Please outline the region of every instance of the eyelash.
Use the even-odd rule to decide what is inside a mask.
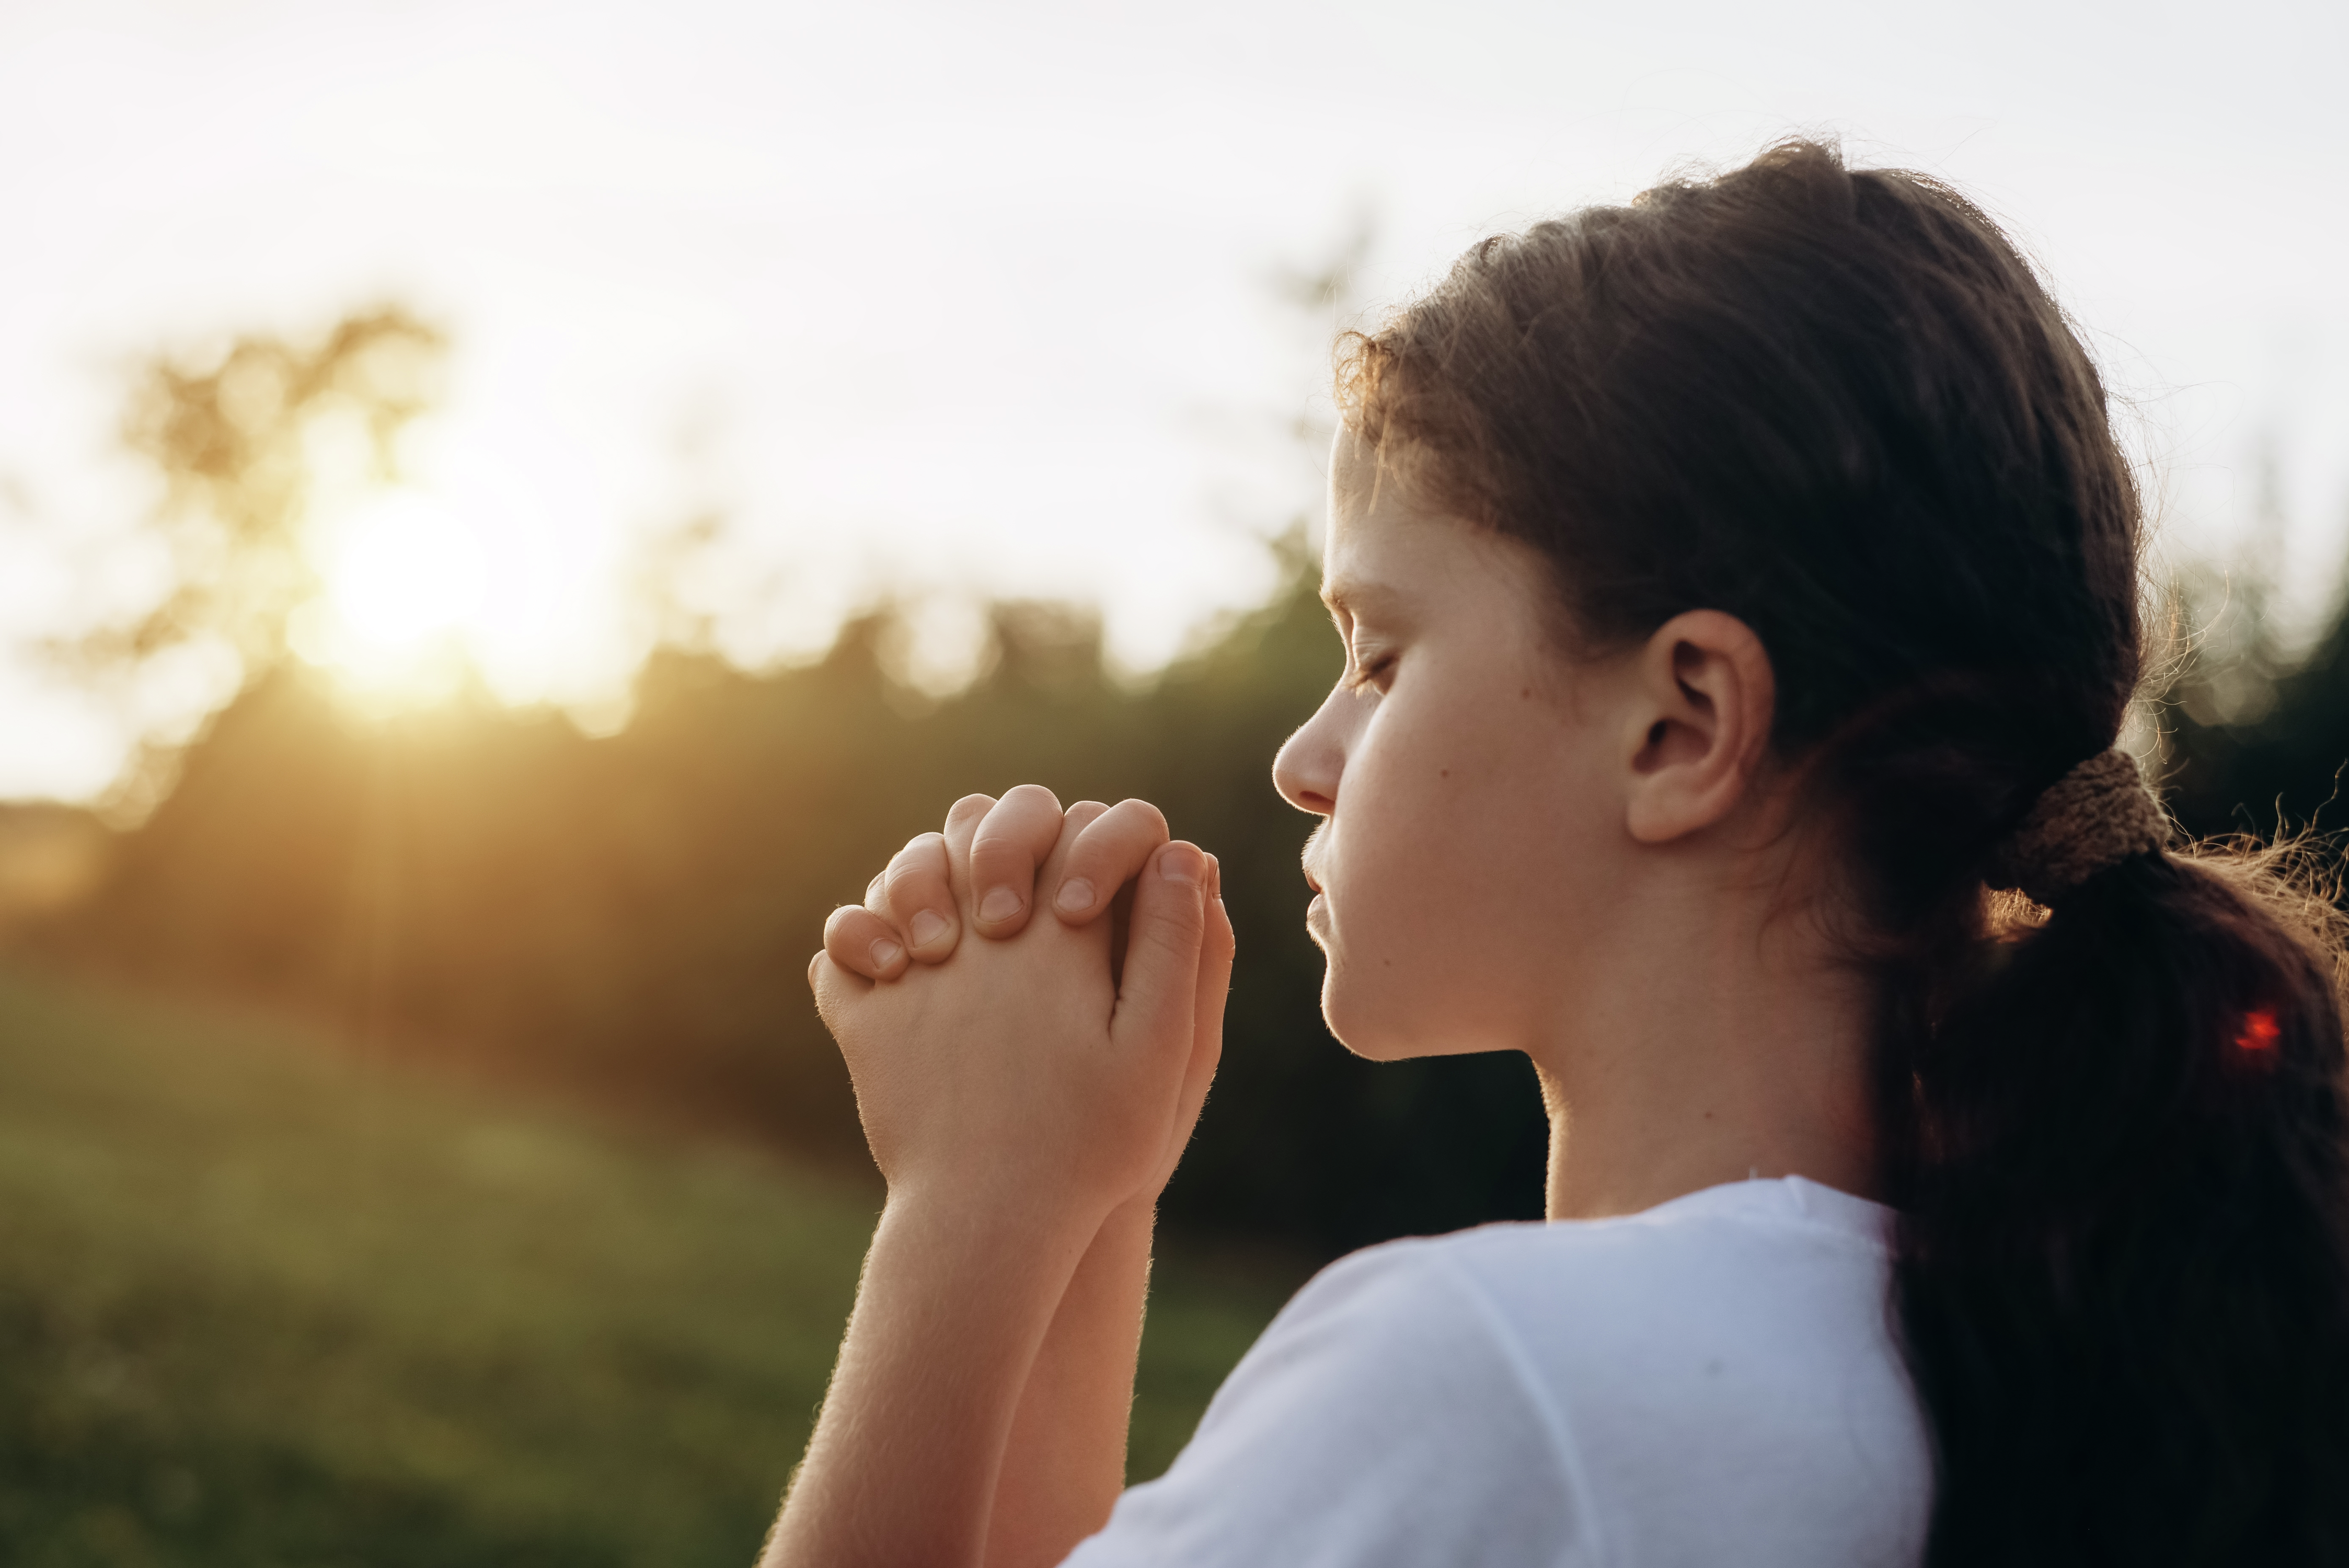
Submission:
[[[1359,663],[1345,675],[1341,682],[1347,690],[1357,692],[1374,686],[1394,664],[1394,655],[1383,655],[1368,663]]]

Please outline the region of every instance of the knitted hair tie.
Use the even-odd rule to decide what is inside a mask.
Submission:
[[[1985,881],[1994,889],[2016,889],[2044,905],[2096,874],[2133,856],[2160,851],[2168,841],[2168,821],[2160,807],[2145,784],[2134,758],[2116,748],[2086,759],[2044,790],[1993,854]]]

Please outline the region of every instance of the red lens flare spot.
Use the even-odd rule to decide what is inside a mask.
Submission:
[[[2237,1048],[2248,1053],[2263,1054],[2274,1051],[2280,1037],[2280,1029],[2271,1012],[2266,1009],[2258,1009],[2246,1014],[2243,1031],[2235,1039]]]

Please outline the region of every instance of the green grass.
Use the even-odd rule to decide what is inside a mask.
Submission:
[[[0,975],[0,1560],[20,1568],[235,1563],[241,1568],[650,1564],[746,1568],[821,1398],[874,1211],[874,1191],[745,1152],[634,1132],[365,1065],[293,1031],[218,1015],[140,1006],[45,981]],[[1185,1266],[1161,1264],[1136,1402],[1133,1473],[1162,1470],[1290,1282]]]

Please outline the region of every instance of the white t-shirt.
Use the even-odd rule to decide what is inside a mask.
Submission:
[[[1368,1249],[1332,1264],[1298,1294],[1232,1373],[1167,1475],[1126,1491],[1105,1529],[1076,1548],[1071,1567],[1608,1564],[1612,1568],[1837,1568],[1919,1562],[1932,1489],[1928,1438],[1887,1316],[1887,1209],[1797,1177],[1714,1186],[1633,1216],[1589,1222],[1502,1224]]]

